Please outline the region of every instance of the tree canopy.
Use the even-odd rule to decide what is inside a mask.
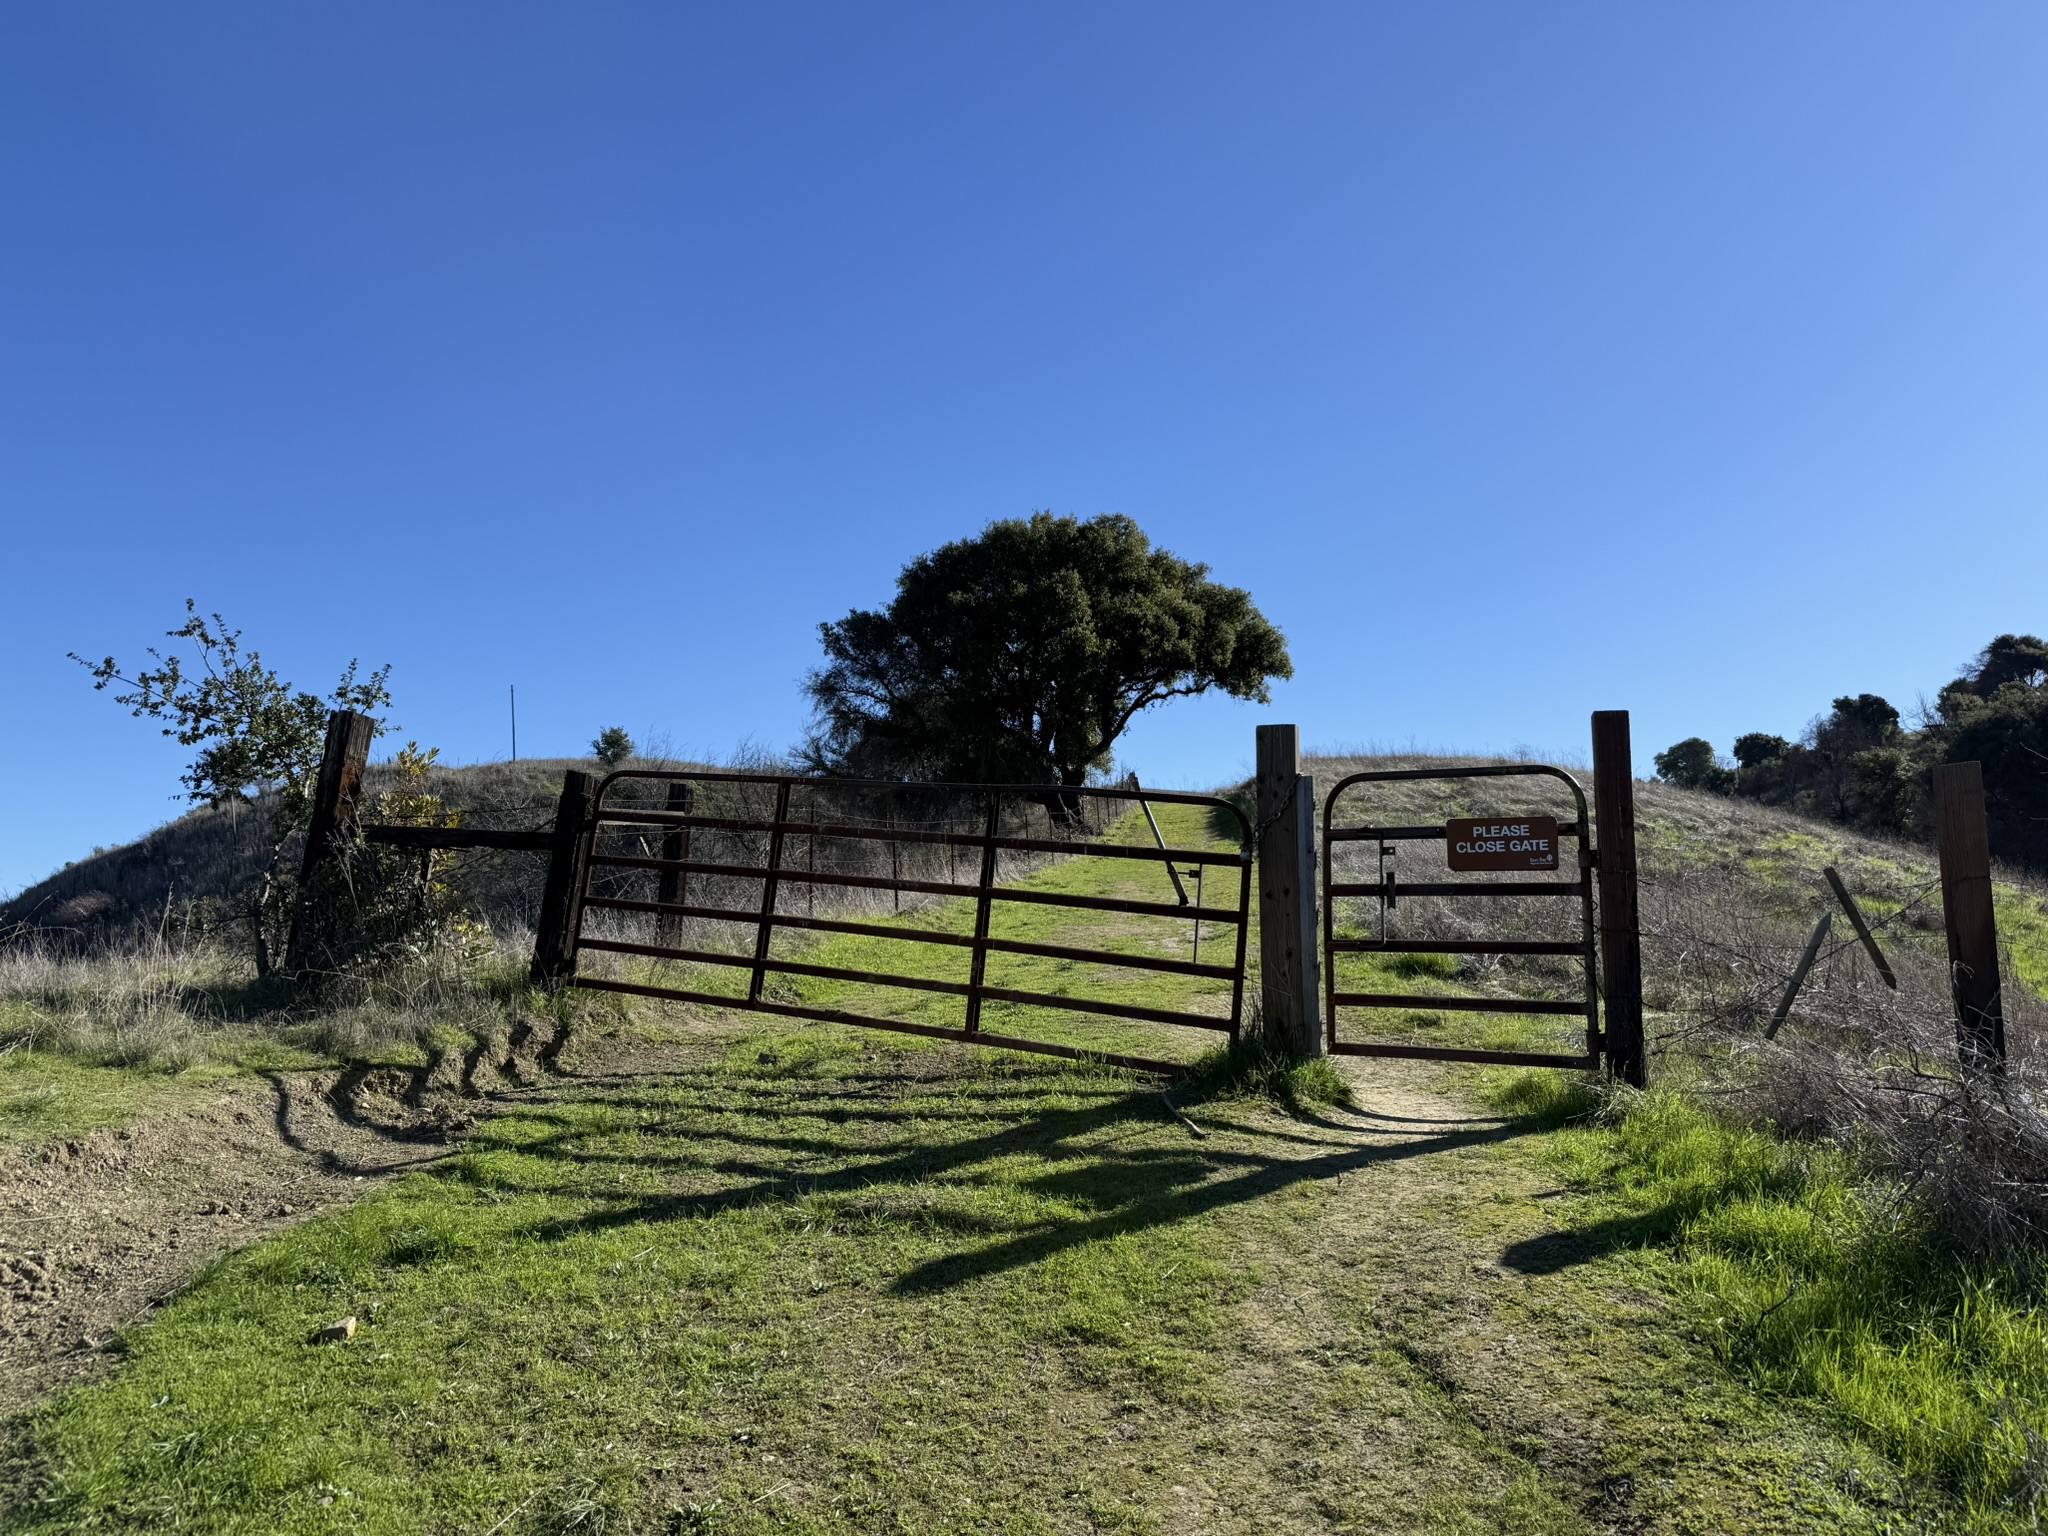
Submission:
[[[1915,728],[1909,730],[1897,709],[1881,696],[1866,693],[1836,697],[1828,714],[1815,718],[1800,742],[1764,733],[1748,733],[1734,742],[1733,792],[1886,834],[1923,837],[1931,834],[1930,771],[1936,764],[1963,761],[1981,762],[1991,845],[1996,856],[2048,870],[2048,642],[2029,634],[2002,634],[1993,639],[1940,693],[1933,707],[1922,703]],[[1660,777],[1704,788],[1722,788],[1708,743],[1693,737],[1656,756]]]
[[[1703,738],[1694,737],[1678,742],[1668,750],[1655,754],[1654,762],[1658,777],[1680,787],[1726,793],[1733,787],[1734,774],[1721,765],[1711,743]]]
[[[1154,547],[1131,518],[1113,515],[1085,521],[1042,513],[991,523],[981,534],[922,555],[905,567],[886,610],[858,610],[819,627],[827,661],[806,680],[817,716],[803,755],[817,770],[866,776],[1081,785],[1091,769],[1106,767],[1117,739],[1141,711],[1166,700],[1219,690],[1241,699],[1267,703],[1269,680],[1293,675],[1283,637],[1242,590],[1209,580],[1208,568]]]

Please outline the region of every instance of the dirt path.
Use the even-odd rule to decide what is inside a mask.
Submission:
[[[196,1105],[72,1139],[8,1148],[0,1158],[0,1333],[0,1418],[11,1417],[68,1384],[106,1368],[115,1335],[173,1297],[220,1255],[352,1200],[379,1182],[436,1160],[478,1117],[518,1101],[545,1077],[563,1041],[531,1027],[437,1056],[425,1066],[268,1073],[224,1082]]]

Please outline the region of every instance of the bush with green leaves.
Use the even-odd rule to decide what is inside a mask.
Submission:
[[[242,649],[241,631],[228,628],[221,614],[201,615],[188,597],[186,621],[166,637],[191,644],[192,658],[148,648],[153,664],[128,674],[111,655],[96,664],[72,652],[70,657],[91,671],[96,691],[121,686],[113,698],[136,716],[161,721],[163,734],[198,750],[182,778],[191,801],[219,805],[239,800],[268,805],[270,849],[257,886],[246,897],[258,976],[270,976],[273,952],[291,906],[282,856],[288,842],[305,828],[310,815],[312,789],[324,749],[327,719],[331,710],[374,711],[389,705],[388,665],[359,680],[353,658],[326,698],[296,689],[263,663],[259,651]]]
[[[635,744],[623,727],[612,726],[603,729],[591,743],[593,756],[603,766],[610,769],[619,767],[634,754]]]

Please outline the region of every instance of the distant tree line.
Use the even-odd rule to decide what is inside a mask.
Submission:
[[[1747,733],[1733,742],[1731,767],[1703,737],[1680,741],[1654,758],[1658,777],[1676,785],[1782,805],[1868,831],[1907,837],[1931,835],[1930,800],[1931,768],[1943,762],[1977,760],[1983,764],[1991,845],[1995,856],[2038,869],[2048,868],[2048,643],[2034,636],[2006,634],[1996,638],[1929,704],[1922,703],[1911,729],[1888,700],[1870,693],[1838,697],[1796,742],[1770,733]]]

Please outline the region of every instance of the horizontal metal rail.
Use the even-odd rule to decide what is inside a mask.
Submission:
[[[1327,894],[1336,897],[1375,897],[1389,892],[1396,898],[1426,896],[1436,897],[1562,895],[1584,895],[1585,881],[1567,882],[1507,881],[1496,882],[1352,883],[1331,882],[1326,887]]]
[[[965,832],[934,832],[840,823],[808,823],[792,821],[780,824],[783,835],[834,840],[859,840],[979,849],[992,846],[1000,850],[1059,853],[1074,856],[1134,858],[1163,863],[1184,862],[1218,865],[1236,864],[1248,861],[1243,852],[1087,842],[1083,840],[1014,838]],[[772,820],[702,816],[639,810],[605,813],[605,821],[626,830],[636,826],[694,828],[770,834],[776,825]]]
[[[1373,1008],[1396,1008],[1419,1011],[1494,1012],[1512,1014],[1556,1014],[1583,1015],[1585,1005],[1579,1001],[1544,999],[1503,999],[1494,997],[1417,994],[1387,994],[1340,992],[1332,995],[1332,1002],[1338,1006]]]
[[[1443,840],[1446,836],[1446,828],[1441,824],[1428,826],[1409,826],[1333,828],[1328,835],[1331,843],[1378,840],[1387,841],[1412,841]],[[1584,828],[1576,823],[1561,823],[1558,828],[1559,836],[1583,837]]]
[[[729,969],[750,975],[743,993],[729,994],[639,980],[574,976],[579,986],[969,1041],[1158,1070],[1168,1063],[987,1033],[978,1027],[984,1001],[1237,1034],[1242,1021],[1250,895],[1251,829],[1241,810],[1221,797],[1126,788],[906,784],[722,771],[635,770],[614,773],[599,785],[585,843],[574,933],[578,950]],[[1003,887],[996,878],[1003,853],[1134,860],[1147,865],[1239,867],[1236,907]],[[1222,965],[1082,944],[996,937],[989,929],[994,903],[1215,923],[1235,930],[1234,961]],[[1229,1012],[1216,1015],[1094,996],[992,985],[986,974],[990,955],[1043,959],[1101,969],[1161,973],[1229,985]],[[1199,807],[1238,832],[1235,849],[1164,847],[1062,835],[1034,836],[1033,819],[1061,834],[1088,801],[1141,801]],[[767,975],[963,998],[965,1027],[955,1028],[776,1000],[762,992]],[[836,934],[966,953],[969,979],[833,964],[771,953],[776,933]],[[781,908],[835,888],[974,902],[973,934]],[[899,847],[978,852],[978,878],[915,879],[894,865]],[[979,831],[933,824],[930,815],[869,815],[892,796],[907,796],[914,813],[963,802],[978,808]],[[761,892],[758,907],[689,900],[690,878],[746,881]],[[588,932],[585,915],[594,911],[654,917],[660,942]],[[717,924],[734,950],[685,945],[678,923]],[[815,867],[820,862],[871,868],[876,844],[888,845],[889,874]],[[746,794],[773,794],[773,815],[751,815]],[[659,876],[658,900],[645,899],[649,874]],[[714,842],[692,856],[693,833]]]
[[[1392,940],[1340,937],[1327,942],[1338,953],[1516,955],[1586,956],[1587,948],[1583,942],[1562,941],[1484,940]]]
[[[1177,1074],[1185,1068],[1179,1063],[1010,1036],[861,1015],[844,1010],[826,1009],[725,995],[651,986],[605,979],[578,977],[575,984],[579,987],[767,1014],[819,1022],[836,1023],[1039,1054],[1075,1061],[1105,1064],[1148,1073]]]
[[[700,964],[717,965],[867,985],[967,997],[978,996],[1033,1006],[1079,1011],[1135,1020],[1223,1030],[1231,1029],[1230,1021],[1205,1015],[1054,994],[1032,992],[937,979],[735,954],[727,952],[690,950],[607,939],[584,938],[582,948]]]
[[[1328,1047],[1334,1054],[1404,1059],[1432,1060],[1502,1065],[1592,1070],[1599,1066],[1598,1052],[1582,1055],[1436,1046],[1410,1046],[1393,1043],[1341,1041]]]
[[[712,921],[754,924],[764,921],[780,927],[964,948],[985,947],[989,952],[1070,960],[1226,980],[1233,976],[1232,968],[1228,966],[1066,946],[990,938],[979,941],[969,935],[839,919],[825,919],[796,914],[763,914],[729,909],[590,896],[585,903],[593,907],[696,918]]]
[[[1080,910],[1103,911],[1242,924],[1243,912],[1235,908],[1202,907],[1065,893],[994,888],[989,893],[992,900],[1013,903],[1068,907]],[[920,881],[882,876],[861,876],[825,871],[807,871],[783,866],[774,872],[781,883],[873,889],[972,899],[980,894],[980,885],[955,882]],[[617,855],[591,855],[591,863],[609,867],[666,870],[763,881],[771,874],[765,866],[724,864]],[[757,920],[759,913],[748,912],[748,920]]]
[[[1512,764],[1362,772],[1340,780],[1326,795],[1322,815],[1325,1033],[1327,1048],[1338,1054],[1536,1066],[1593,1067],[1599,1062],[1600,1043],[1590,840],[1591,823],[1586,794],[1572,774],[1548,765]],[[1558,818],[1558,835],[1580,843],[1577,880],[1400,880],[1391,862],[1400,843],[1445,841],[1446,825],[1336,825],[1336,807],[1343,793],[1360,785],[1398,781],[1519,778],[1547,778],[1562,783],[1573,796],[1576,815]],[[1583,999],[1577,1000],[1399,994],[1339,989],[1339,955],[1401,955],[1452,954],[1577,957],[1583,969]],[[1584,1055],[1345,1040],[1339,1036],[1339,1011],[1344,1008],[1584,1017],[1587,1049]],[[1578,897],[1580,934],[1577,940],[1399,938],[1393,932],[1394,915],[1402,898],[1552,897]],[[1336,879],[1335,848],[1348,842],[1377,846],[1381,878],[1370,882]],[[1357,899],[1379,902],[1379,933],[1374,936],[1337,936],[1336,902]]]

